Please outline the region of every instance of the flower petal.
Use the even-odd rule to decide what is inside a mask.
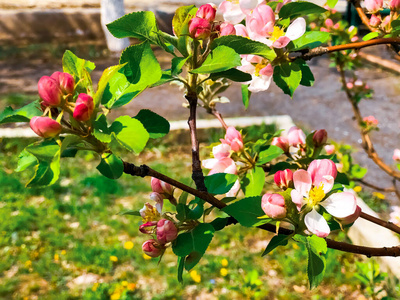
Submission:
[[[206,159],[202,161],[202,166],[207,169],[211,169],[218,163],[218,159],[212,158],[214,159]]]
[[[291,192],[291,194],[292,202],[296,204],[298,211],[300,211],[302,206],[303,206],[304,200],[303,195],[298,191],[294,189]]]
[[[273,41],[272,47],[280,49],[281,48],[283,48],[288,45],[288,43],[292,40],[288,37],[286,36],[283,36],[279,37],[274,43]]]
[[[301,169],[296,171],[293,175],[293,180],[295,188],[302,196],[306,196],[307,197],[311,188],[311,183],[312,183],[310,174],[306,171]]]
[[[320,203],[326,210],[330,214],[335,217],[340,218],[344,218],[351,215],[355,213],[357,206],[356,199],[354,195],[348,192],[341,193],[337,193],[330,195],[327,199]]]
[[[300,17],[301,18],[297,18],[292,24],[290,24],[286,32],[285,36],[289,38],[291,40],[295,40],[299,38],[305,33],[306,27],[306,23],[305,19]]]
[[[313,209],[305,216],[304,220],[305,224],[306,225],[308,230],[313,233],[319,237],[325,237],[329,235],[330,231],[329,225],[322,215],[318,213],[315,209]]]
[[[250,85],[248,89],[252,92],[255,93],[267,90],[269,88],[272,78],[272,76],[255,76],[253,75],[251,80]]]

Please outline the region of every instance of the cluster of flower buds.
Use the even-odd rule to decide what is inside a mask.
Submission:
[[[290,146],[294,147],[301,148],[305,146],[306,141],[306,137],[303,131],[297,127],[293,125],[288,131],[286,136],[282,136],[273,138],[271,144],[276,146],[282,149],[285,153],[289,153]]]
[[[373,91],[369,86],[368,84],[359,79],[353,79],[346,83],[346,88],[351,92],[353,96],[357,101],[357,102],[364,98],[368,98],[372,97],[372,93]]]
[[[196,13],[196,16],[189,21],[189,32],[191,37],[199,40],[203,40],[209,37],[214,30],[215,32],[215,26],[214,22],[216,13],[216,6],[213,4],[206,4],[201,6]]]
[[[367,11],[371,14],[369,24],[371,27],[378,28],[385,32],[389,32],[391,29],[390,21],[391,23],[391,16],[389,15],[383,18],[381,11],[386,8],[390,9],[393,12],[398,12],[400,9],[400,0],[365,0],[364,5]]]
[[[363,125],[367,131],[374,130],[376,130],[379,123],[377,119],[374,116],[370,115],[371,116],[364,117],[363,120]]]
[[[172,204],[176,205],[176,201],[173,195],[174,191],[174,188],[169,184],[156,178],[152,177],[151,180],[151,184],[152,192],[150,196],[150,198],[156,202],[156,207],[160,206],[162,210],[163,203],[163,199],[169,199]]]

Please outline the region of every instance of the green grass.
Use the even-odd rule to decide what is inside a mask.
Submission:
[[[232,225],[216,233],[209,250],[195,269],[198,275],[185,272],[183,285],[176,279],[176,258],[169,248],[160,264],[157,259],[146,260],[143,256],[140,245],[148,238],[139,232],[140,219],[133,216],[117,214],[126,209],[139,209],[149,200],[148,196],[151,191],[149,178],[138,178],[124,175],[117,181],[110,180],[100,175],[95,168],[99,159],[90,153],[79,153],[76,159],[63,158],[60,180],[51,187],[42,189],[28,189],[23,186],[32,175],[32,169],[15,174],[18,153],[32,140],[4,140],[0,141],[0,183],[1,191],[0,212],[1,216],[0,229],[0,273],[0,299],[134,299],[186,299],[198,296],[203,299],[351,299],[364,293],[354,275],[359,257],[336,251],[328,250],[328,265],[323,283],[315,290],[309,291],[306,272],[307,256],[304,248],[291,241],[286,248],[278,248],[265,258],[260,256],[272,234],[263,231]],[[190,182],[191,151],[189,145],[172,146],[179,137],[172,134],[160,142],[152,142],[146,151],[139,156],[123,153],[124,159],[139,164],[145,162],[155,169],[186,183]],[[96,278],[95,282],[85,286],[72,285],[74,279],[84,274],[90,274]],[[253,127],[246,136],[251,139],[256,133],[274,129],[265,127]],[[216,130],[204,141],[208,143],[217,141],[223,132]],[[131,240],[134,244],[133,249],[124,249],[124,243]],[[209,154],[210,148],[202,152],[202,158]],[[342,232],[336,239],[347,239]],[[397,283],[392,283],[391,290],[395,292]],[[221,263],[223,258],[228,261],[227,267]],[[173,209],[166,203],[164,210]],[[118,261],[110,260],[114,255]],[[212,217],[219,216],[217,211]]]

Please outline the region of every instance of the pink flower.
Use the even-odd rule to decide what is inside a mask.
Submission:
[[[144,253],[151,257],[157,257],[163,254],[165,250],[165,247],[157,242],[155,239],[151,239],[146,241],[142,244],[142,249]]]
[[[40,97],[43,101],[43,104],[46,106],[56,107],[61,105],[63,100],[63,93],[61,89],[57,80],[48,76],[44,76],[42,77],[41,77],[38,83],[38,92]]]
[[[239,151],[243,150],[244,145],[243,144],[243,140],[240,132],[233,127],[231,126],[232,127],[228,127],[228,128],[225,135],[225,139],[221,139],[222,144],[226,144],[230,145],[231,149],[236,152],[241,152]]]
[[[211,33],[211,23],[203,18],[195,17],[189,21],[189,32],[191,37],[195,39],[205,39],[209,37]]]
[[[316,130],[313,136],[313,142],[315,147],[321,147],[326,143],[327,139],[327,131],[325,130],[326,129]]]
[[[65,94],[73,94],[75,83],[74,79],[69,73],[57,72],[59,71],[55,72],[51,75],[51,78],[55,79],[58,82],[61,89]]]
[[[335,146],[333,145],[325,145],[324,148],[327,154],[330,155],[334,153],[335,153]]]
[[[152,177],[151,180],[151,185],[152,191],[168,197],[173,195],[173,191],[174,191],[173,187],[169,184],[156,178]]]
[[[364,0],[364,5],[367,10],[371,13],[375,13],[379,11],[383,8],[383,0]]]
[[[377,126],[379,122],[378,121],[374,116],[371,115],[367,117],[362,118],[364,119],[363,120],[366,124],[366,125],[371,127],[375,127]]]
[[[230,158],[224,158],[219,160],[217,159],[207,159],[202,161],[202,163],[203,167],[207,169],[211,169],[208,175],[216,174],[217,173],[221,173],[236,174],[237,172],[237,168],[235,162]]]
[[[369,24],[373,27],[376,27],[380,25],[382,21],[380,17],[381,16],[378,16],[374,14],[372,15],[371,15]]]
[[[287,135],[288,141],[290,146],[292,146],[296,147],[300,145],[304,145],[306,137],[303,131],[297,127],[295,126],[294,126],[290,128]]]
[[[287,138],[283,136],[279,137],[274,137],[271,143],[271,145],[274,145],[280,148],[286,153],[290,152],[289,151],[289,142]]]
[[[152,221],[148,222],[139,226],[139,231],[145,234],[152,234],[156,231],[155,230],[157,223],[157,221]]]
[[[196,14],[196,17],[202,18],[210,22],[213,22],[215,18],[216,12],[216,6],[213,4],[206,4],[201,6],[200,6]]]
[[[333,27],[334,25],[333,21],[331,21],[333,20],[329,18],[325,20],[325,24],[327,28]]]
[[[161,211],[159,211],[153,206],[149,203],[145,203],[144,207],[139,211],[140,214],[143,220],[143,223],[146,223],[154,221],[158,221],[161,217]]]
[[[38,135],[45,138],[52,138],[58,135],[62,130],[60,123],[48,117],[32,117],[30,121],[30,126],[33,131]]]
[[[393,157],[393,160],[398,161],[400,161],[400,149],[395,149],[394,152],[392,159]]]
[[[296,204],[299,212],[304,205],[306,205],[304,209],[307,212],[304,218],[305,225],[309,231],[320,237],[325,237],[330,233],[330,229],[328,223],[318,211],[319,205],[323,206],[328,213],[337,218],[343,219],[352,215],[356,212],[357,203],[354,195],[348,192],[338,193],[334,193],[325,199],[327,193],[332,189],[337,172],[335,164],[331,161],[327,159],[322,160],[314,160],[309,166],[307,171],[300,169],[293,174],[293,178],[295,189],[291,191],[292,201]]]
[[[389,8],[393,11],[396,11],[400,9],[400,0],[390,0],[389,4]]]
[[[389,222],[391,222],[397,226],[400,226],[400,207],[398,206],[393,206],[392,209],[393,210],[390,214],[390,218]]]
[[[289,42],[297,39],[301,37],[305,33],[306,29],[306,22],[304,18],[301,17],[294,20],[288,27],[285,33],[279,27],[275,26],[270,38],[264,42],[268,45],[275,48],[283,48],[287,46]]]
[[[272,194],[268,193],[263,195],[262,199],[261,206],[266,215],[272,218],[277,219],[285,218],[286,214],[285,200],[283,196],[279,194]]]
[[[178,230],[174,223],[172,221],[164,219],[161,219],[157,224],[156,233],[158,242],[162,244],[167,244],[165,243],[171,242],[176,239],[178,234]]]
[[[278,187],[282,189],[286,189],[290,187],[291,184],[292,186],[293,180],[293,172],[289,169],[285,169],[284,171],[280,171],[276,172],[274,176],[274,180]]]
[[[348,82],[346,85],[347,89],[353,89],[354,88],[354,84],[352,82]]]
[[[91,117],[94,110],[94,105],[93,98],[86,94],[82,93],[78,95],[78,96],[73,114],[74,119],[78,120],[79,121],[86,121],[90,120]]]
[[[236,35],[236,30],[234,26],[230,23],[229,22],[225,22],[220,25],[220,36],[232,35]]]
[[[274,31],[275,19],[275,14],[270,6],[265,4],[261,4],[256,7],[251,14],[246,17],[246,26],[249,33],[251,39],[258,40],[264,39],[269,36]]]
[[[229,22],[233,24],[237,24],[240,23],[251,10],[255,9],[259,2],[258,0],[241,0],[237,1],[224,1],[219,5],[218,10],[223,16],[224,20]]]
[[[251,92],[255,93],[265,91],[269,88],[272,79],[273,73],[273,67],[269,62],[258,56],[252,55],[248,55],[242,59],[242,65],[238,69],[244,72],[248,73],[252,75],[252,80],[248,83],[250,84],[248,88]]]

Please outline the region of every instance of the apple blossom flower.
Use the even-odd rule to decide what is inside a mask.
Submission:
[[[396,11],[400,9],[400,0],[390,0],[389,3],[389,7],[392,11]]]
[[[237,24],[241,22],[246,16],[247,13],[256,8],[260,1],[256,0],[241,0],[237,1],[222,1],[218,8],[218,12],[222,13],[223,17],[224,20],[229,22],[233,24]]]
[[[400,149],[395,149],[394,152],[392,159],[396,161],[399,161],[400,163]]]
[[[211,23],[205,19],[197,17],[195,17],[189,21],[189,32],[191,37],[195,39],[204,39],[210,36],[211,32]]]
[[[76,120],[85,122],[86,121],[90,120],[94,110],[94,105],[93,98],[90,96],[84,93],[80,93],[76,101],[75,106],[73,113],[73,116]]]
[[[325,130],[326,129],[316,130],[313,136],[313,143],[315,147],[321,147],[326,143],[327,139],[327,131]]]
[[[258,56],[252,55],[246,55],[242,60],[242,65],[238,67],[238,69],[252,75],[252,80],[248,82],[249,86],[248,88],[250,92],[258,93],[256,92],[266,91],[269,87],[272,80],[273,72],[273,68],[271,64],[266,60]]]
[[[146,223],[145,223],[139,226],[139,231],[145,234],[152,234],[154,233],[156,229],[157,221],[151,221]]]
[[[365,121],[366,126],[371,127],[375,127],[377,126],[379,122],[378,121],[374,116],[370,115],[371,116],[365,117],[363,119],[364,123]]]
[[[325,159],[320,160],[314,160],[309,166],[307,170],[298,170],[293,174],[294,188],[291,192],[292,201],[296,204],[299,211],[305,205],[304,210],[307,212],[304,218],[305,225],[309,231],[320,237],[325,237],[330,233],[330,229],[328,223],[318,211],[319,205],[323,206],[328,213],[337,218],[342,219],[352,215],[356,212],[357,205],[354,195],[348,192],[338,193],[334,193],[325,199],[327,193],[332,189],[337,172],[335,164],[331,160]]]
[[[344,218],[334,218],[338,221],[343,225],[347,225],[353,223],[357,220],[361,213],[361,207],[360,207],[357,205],[355,212],[351,215],[348,216]]]
[[[235,26],[228,22],[223,22],[220,26],[220,36],[232,35],[236,35],[236,31]]]
[[[389,222],[391,222],[397,226],[400,226],[400,207],[398,206],[393,206],[392,209],[393,210],[390,214],[390,217]]]
[[[158,221],[156,229],[157,241],[162,244],[167,244],[165,243],[171,242],[176,239],[178,234],[178,230],[174,223],[172,221],[164,219],[162,219]]]
[[[151,179],[151,185],[152,191],[160,194],[167,197],[173,195],[174,188],[169,184],[157,178],[153,177]]]
[[[275,48],[283,48],[287,46],[289,42],[297,39],[301,37],[305,33],[306,29],[306,23],[305,18],[299,17],[290,24],[285,32],[280,28],[274,25],[274,30],[271,34],[271,37],[264,42],[269,46]]]
[[[54,72],[50,77],[54,79],[58,82],[61,89],[65,94],[72,94],[74,90],[75,84],[74,78],[69,73],[61,72],[57,72]]]
[[[261,4],[254,9],[251,14],[247,15],[246,20],[246,27],[249,34],[250,38],[254,40],[261,41],[270,36],[270,34],[274,31],[275,19],[275,14],[271,7],[265,4]]]
[[[327,154],[330,155],[334,153],[335,153],[335,146],[333,145],[325,145],[324,148]]]
[[[373,13],[375,13],[379,11],[383,8],[383,0],[364,0],[364,5],[368,12]]]
[[[40,97],[43,101],[44,106],[56,107],[61,105],[63,100],[63,93],[59,85],[59,82],[55,79],[48,76],[42,76],[39,81],[38,84],[38,92]]]
[[[202,18],[210,22],[213,22],[215,18],[216,12],[216,6],[217,5],[209,3],[211,4],[205,4],[200,6],[196,13],[196,17]]]
[[[157,242],[155,239],[151,239],[146,241],[142,244],[142,249],[144,253],[151,257],[157,257],[163,254],[165,250],[165,247]]]
[[[279,194],[273,194],[267,193],[263,195],[262,199],[261,206],[266,215],[272,218],[276,219],[280,219],[285,217],[286,215],[286,211],[285,200],[283,196]]]
[[[236,174],[237,172],[237,167],[235,163],[232,158],[226,157],[228,158],[216,159],[207,159],[202,161],[202,163],[203,167],[207,169],[211,169],[208,175],[212,175],[217,173],[221,173]]]
[[[289,129],[287,136],[288,141],[290,146],[298,147],[300,145],[304,145],[306,141],[306,137],[303,131],[296,126],[294,126]]]
[[[143,223],[146,223],[154,221],[158,221],[161,217],[161,211],[159,211],[153,206],[149,203],[145,203],[144,207],[139,211],[140,214],[143,220]]]
[[[290,169],[286,169],[282,171],[277,171],[274,176],[274,180],[278,187],[282,189],[284,188],[285,189],[289,188],[293,183],[293,173]]]
[[[274,137],[271,143],[271,145],[274,145],[280,148],[286,153],[290,152],[289,151],[289,142],[287,137],[282,136],[280,137]]]
[[[244,145],[243,144],[243,139],[240,132],[233,127],[231,126],[229,127],[228,127],[225,135],[225,139],[220,139],[221,143],[230,145],[231,149],[236,152],[241,152],[239,151],[243,150]]]
[[[49,117],[38,117],[36,116],[31,118],[30,122],[30,126],[33,131],[38,135],[45,138],[52,138],[58,135],[62,130],[61,124],[54,120]]]
[[[380,25],[382,21],[380,17],[381,16],[379,16],[375,14],[373,14],[374,15],[371,15],[369,23],[371,25],[369,26],[376,27]]]

